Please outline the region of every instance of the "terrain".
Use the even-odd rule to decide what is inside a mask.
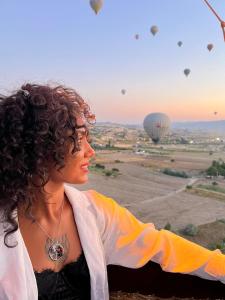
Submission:
[[[153,223],[157,229],[168,229],[183,237],[210,249],[218,248],[225,252],[225,180],[223,176],[207,176],[205,171],[216,160],[225,161],[225,144],[223,136],[218,137],[215,133],[191,132],[186,130],[173,132],[170,137],[166,138],[158,145],[154,145],[140,128],[121,127],[116,125],[108,124],[107,126],[101,125],[93,130],[92,137],[94,137],[93,146],[96,152],[95,158],[91,162],[89,180],[85,185],[75,185],[80,190],[94,189],[103,194],[114,199],[129,210],[141,221]],[[153,295],[146,296],[138,294],[128,294],[120,292],[111,294],[111,299],[150,299],[158,300]],[[178,176],[172,176],[164,173],[165,169],[173,170],[181,174],[185,174],[187,178]],[[184,230],[191,226],[191,230]],[[179,298],[169,298],[174,300]]]

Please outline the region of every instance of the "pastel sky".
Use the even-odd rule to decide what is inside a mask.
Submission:
[[[54,0],[2,0],[0,6],[1,15],[0,22],[1,45],[0,50],[0,92],[4,93],[18,88],[24,82],[32,82],[45,83],[55,82],[73,87],[87,100],[96,116],[98,121],[104,121],[128,123],[141,123],[147,113],[160,111],[168,114],[172,121],[211,120],[225,119],[225,45],[220,24],[202,0],[105,0],[103,8],[96,16],[91,9],[88,0],[68,0],[64,1]],[[221,0],[208,0],[221,17],[225,21],[225,2]],[[154,37],[149,30],[152,25],[158,25],[159,31]],[[191,68],[191,74],[187,77],[182,73],[185,68]],[[210,53],[206,47],[209,42],[215,44],[213,49]],[[182,48],[176,45],[180,39],[183,43]],[[137,41],[134,37],[135,33],[141,35]],[[121,89],[126,89],[126,95],[121,94]],[[213,111],[219,111],[216,116]]]

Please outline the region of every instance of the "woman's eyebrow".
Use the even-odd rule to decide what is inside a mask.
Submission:
[[[87,131],[87,127],[84,123],[84,125],[77,125],[75,128],[76,131],[81,132]]]
[[[83,128],[87,128],[86,124],[82,124],[84,125],[76,125],[76,127],[74,128],[78,129]]]
[[[85,125],[80,125],[82,126],[77,126],[76,128],[77,132],[78,132],[84,135],[88,136],[89,134],[89,130],[87,126]]]

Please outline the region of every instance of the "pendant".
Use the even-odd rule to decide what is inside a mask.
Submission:
[[[55,242],[51,244],[48,250],[48,254],[51,260],[55,261],[62,260],[64,256],[65,252],[63,246],[63,245],[58,242]]]
[[[69,246],[69,241],[66,234],[62,236],[57,238],[58,239],[53,239],[47,238],[45,245],[45,251],[48,257],[51,261],[62,263],[67,259],[69,251],[70,245]]]

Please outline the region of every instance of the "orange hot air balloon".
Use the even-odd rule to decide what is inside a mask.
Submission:
[[[96,14],[99,12],[103,5],[103,0],[90,0],[90,5],[92,9],[93,9]]]

